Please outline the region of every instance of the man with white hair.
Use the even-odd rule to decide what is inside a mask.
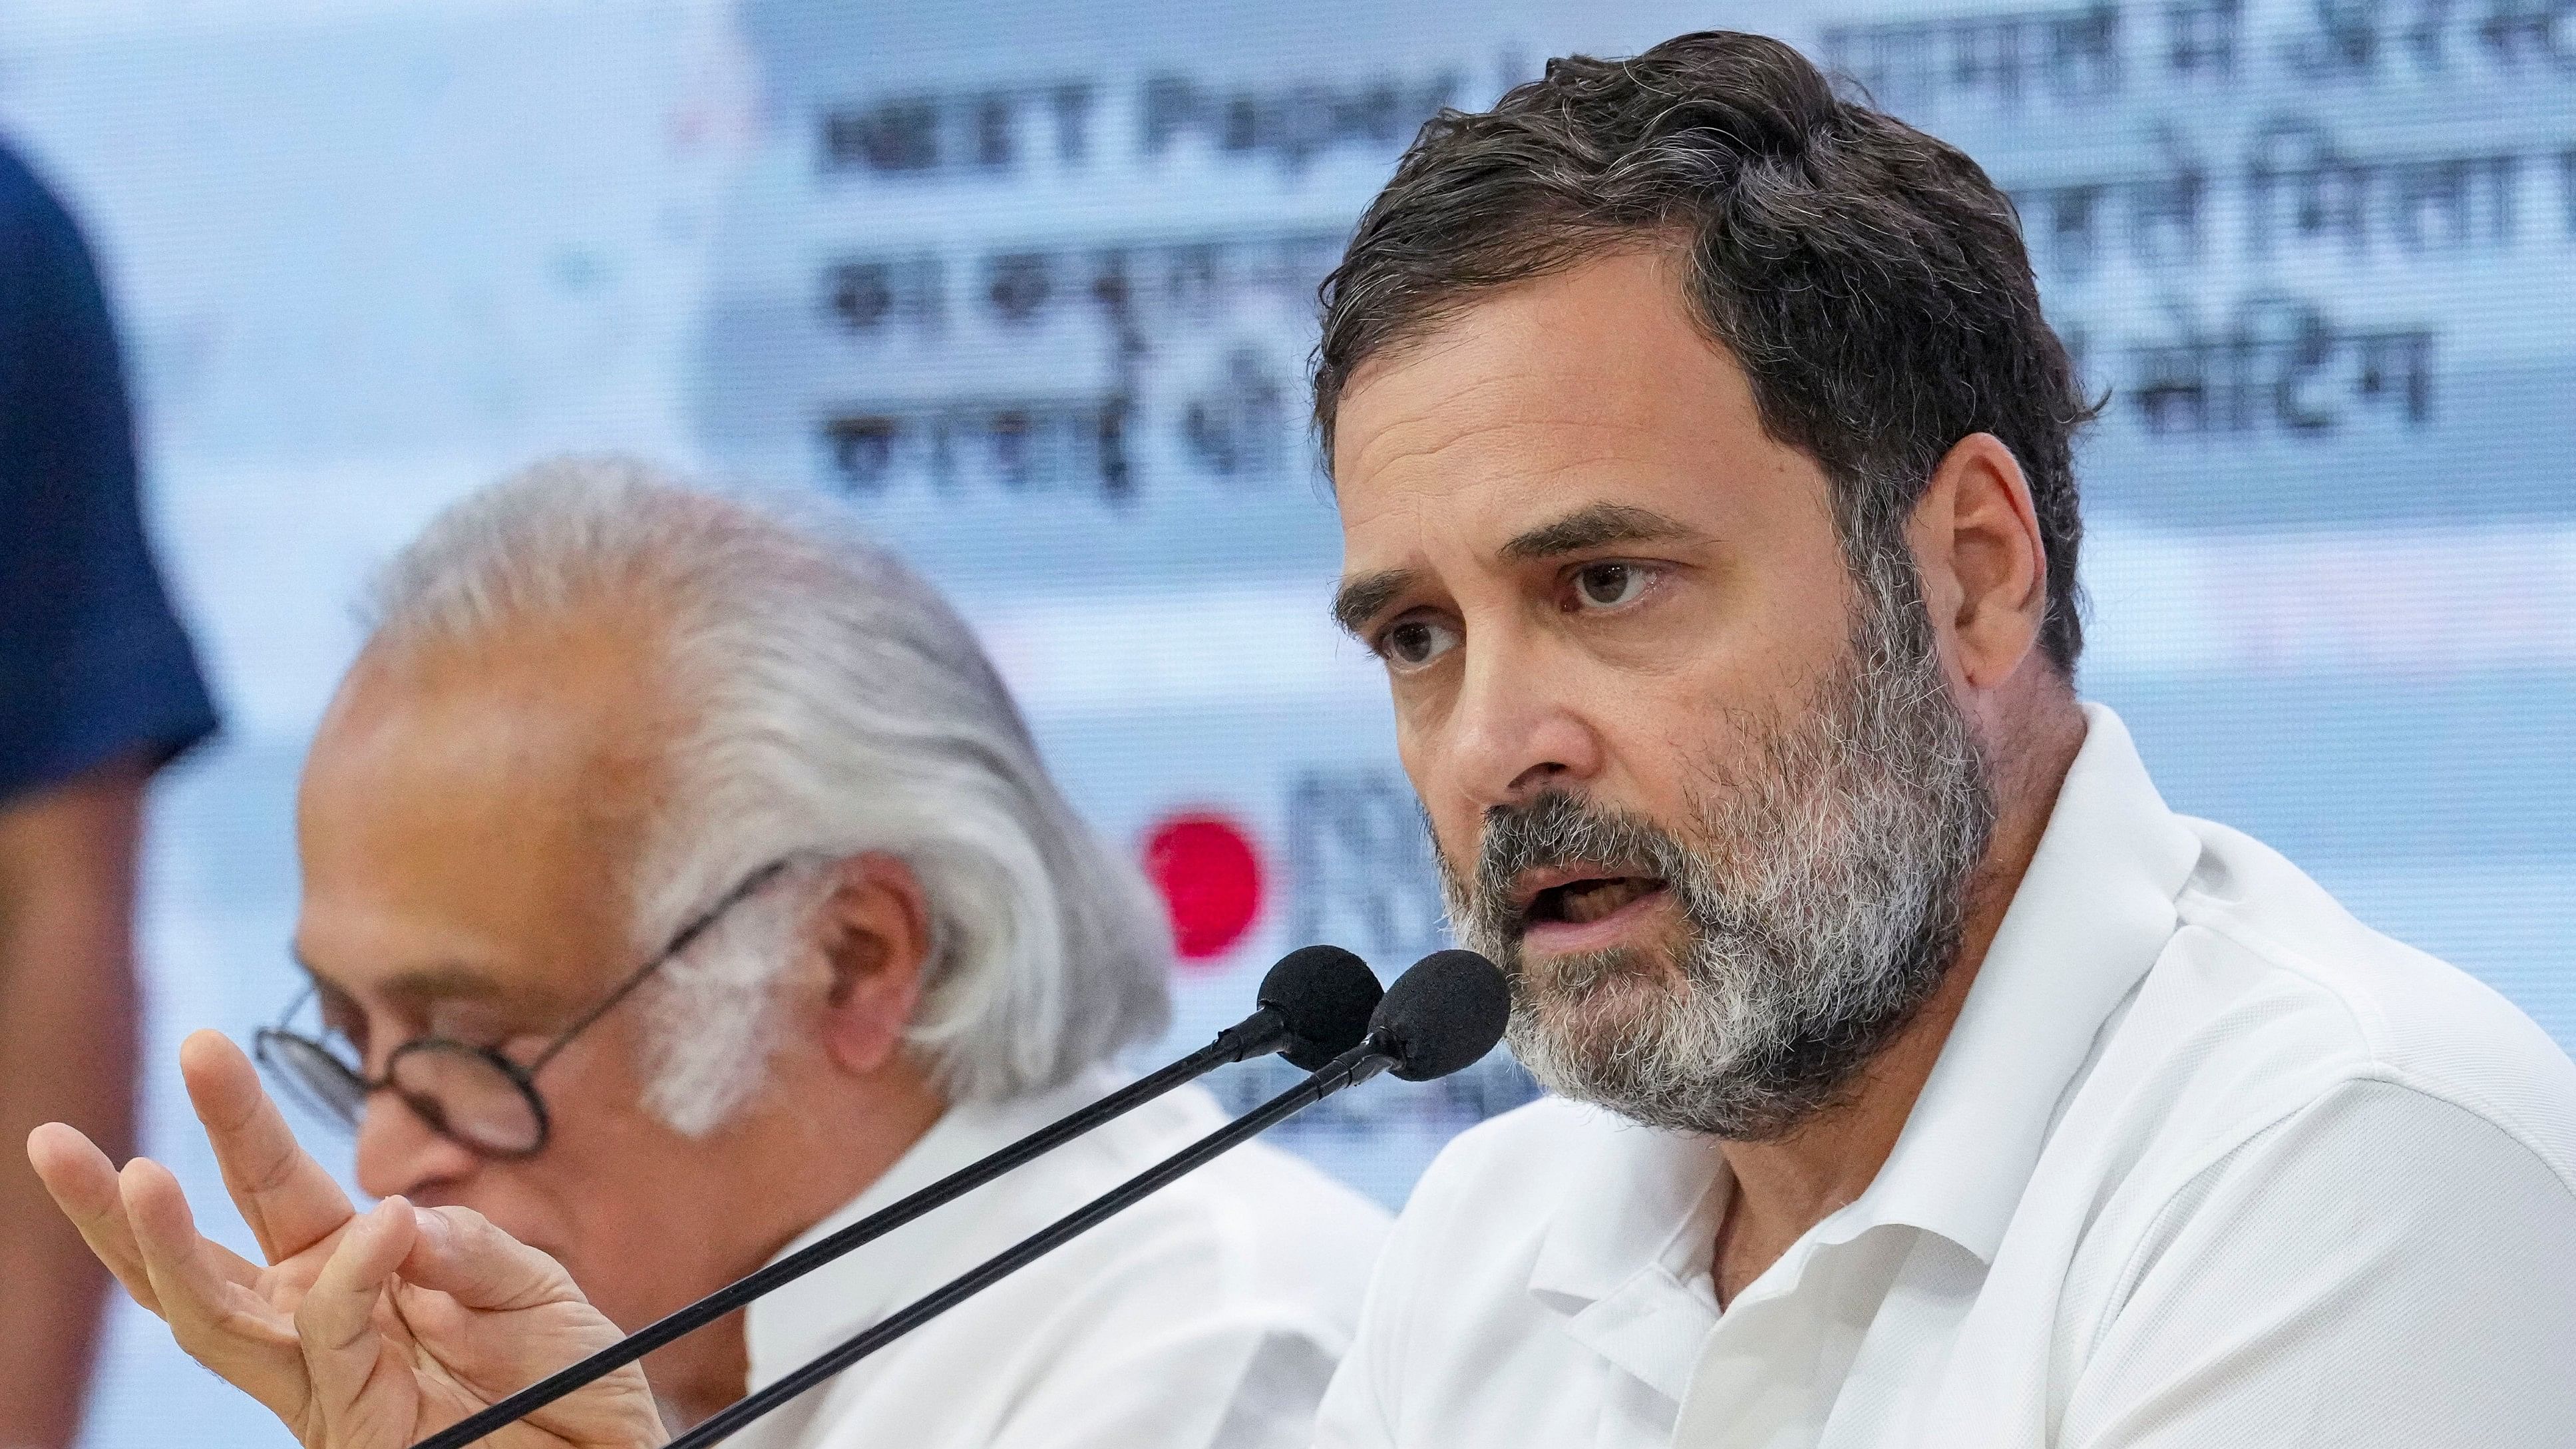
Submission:
[[[543,466],[450,509],[383,576],[373,633],[318,729],[298,798],[304,894],[295,947],[312,980],[321,1029],[276,1028],[259,1041],[271,1068],[356,1126],[358,1183],[472,1234],[492,1225],[549,1254],[608,1319],[630,1332],[1106,1093],[1114,1055],[1166,1026],[1163,928],[1143,880],[1087,832],[1049,779],[1000,681],[957,616],[894,559],[813,524],[667,484],[631,462],[577,460]],[[769,1445],[1174,1448],[1299,1443],[1354,1324],[1383,1215],[1285,1153],[1244,1147],[880,1354],[755,1431]],[[693,1422],[801,1363],[1222,1122],[1213,1100],[1193,1088],[1163,1099],[649,1357],[644,1368],[665,1420]],[[263,1312],[297,1307],[353,1209],[293,1140],[238,1049],[203,1032],[181,1054],[190,1092],[270,1267],[221,1262],[247,1310],[229,1325],[256,1348]],[[57,1196],[94,1230],[120,1193],[107,1160],[66,1129],[39,1134],[33,1152]],[[181,1341],[317,1441],[330,1408],[257,1379],[183,1331]],[[446,1365],[479,1399],[520,1386],[561,1360]],[[427,1405],[383,1422],[384,1444],[404,1445],[460,1415]],[[126,1188],[185,1218],[175,1182],[138,1161]],[[109,1252],[146,1307],[172,1296]]]

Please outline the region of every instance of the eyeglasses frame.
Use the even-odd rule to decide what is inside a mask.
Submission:
[[[387,1054],[384,1071],[372,1079],[351,1066],[319,1038],[283,1026],[319,988],[310,984],[292,1003],[280,1024],[261,1028],[254,1036],[255,1057],[272,1073],[305,1088],[298,1069],[280,1064],[273,1043],[287,1043],[340,1069],[357,1090],[360,1103],[389,1089],[432,1130],[489,1160],[521,1161],[541,1153],[551,1138],[551,1116],[534,1077],[573,1041],[610,1012],[664,966],[681,955],[733,909],[784,873],[796,858],[783,856],[753,871],[674,933],[662,950],[627,975],[610,992],[548,1041],[533,1059],[522,1065],[492,1046],[428,1034],[404,1041]],[[468,1139],[450,1128],[434,1099],[421,1100],[394,1085],[395,1063],[406,1054],[420,1051],[444,1051],[478,1059],[498,1069],[528,1103],[536,1128],[534,1143],[521,1150],[500,1149]]]

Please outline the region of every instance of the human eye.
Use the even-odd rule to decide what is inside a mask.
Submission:
[[[344,994],[334,989],[322,988],[316,992],[325,1041],[334,1038],[343,1043],[358,1060],[365,1061],[369,1038],[367,1014]]]
[[[1596,612],[1614,610],[1636,602],[1660,579],[1664,571],[1651,565],[1615,560],[1606,560],[1580,565],[1571,574],[1570,587],[1574,610]]]
[[[1411,672],[1426,667],[1459,643],[1458,631],[1450,625],[1433,618],[1411,616],[1396,620],[1377,635],[1371,647],[1390,668],[1398,672]]]
[[[549,1018],[512,1004],[479,998],[441,998],[430,1003],[419,1024],[422,1035],[508,1055],[508,1049],[532,1042],[542,1042],[549,1032]]]

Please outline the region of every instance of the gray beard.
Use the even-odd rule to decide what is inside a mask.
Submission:
[[[1494,959],[1513,984],[1509,1041],[1519,1059],[1547,1087],[1649,1125],[1742,1141],[1779,1139],[1838,1101],[1940,984],[1956,957],[1969,894],[1996,812],[1983,757],[1944,680],[1909,560],[1872,568],[1848,650],[1803,715],[1763,737],[1754,765],[1732,777],[1717,771],[1692,799],[1689,843],[1644,817],[1558,791],[1488,811],[1473,885],[1440,860],[1443,890],[1462,942]],[[1511,884],[1523,871],[1579,861],[1665,882],[1686,930],[1680,949],[1626,948],[1525,961],[1520,950],[1523,921],[1510,905]]]

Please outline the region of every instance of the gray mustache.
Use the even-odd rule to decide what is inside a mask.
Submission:
[[[1679,841],[1659,827],[1631,813],[1595,804],[1569,792],[1548,792],[1522,805],[1494,807],[1487,812],[1470,906],[1480,927],[1517,934],[1523,923],[1509,904],[1515,881],[1526,872],[1580,863],[1614,874],[1644,876],[1677,883],[1688,876],[1692,859]]]

